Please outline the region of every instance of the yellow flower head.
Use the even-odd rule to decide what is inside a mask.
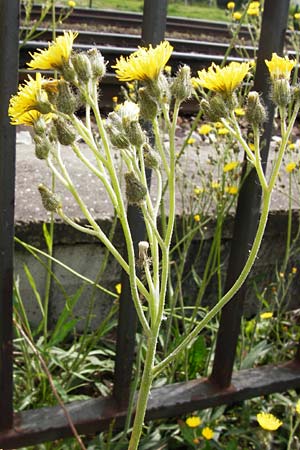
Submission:
[[[296,274],[298,270],[297,267],[292,267],[291,272],[293,273],[291,274]]]
[[[225,192],[231,195],[236,195],[238,192],[238,187],[236,186],[229,186],[225,188]]]
[[[36,79],[33,79],[29,74],[29,78],[23,85],[19,85],[18,91],[16,95],[12,96],[9,103],[8,114],[10,116],[12,125],[17,125],[22,124],[32,126],[45,111],[44,119],[47,121],[51,119],[52,115],[49,112],[50,105],[48,103],[48,98],[46,92],[41,88],[44,81],[40,73],[36,73]]]
[[[205,429],[204,427],[201,433],[203,437],[207,440],[211,440],[213,438],[214,434],[213,430],[209,427],[205,427]]]
[[[299,20],[300,18],[300,13],[299,12],[294,14],[294,19]]]
[[[227,3],[227,9],[232,10],[235,8],[235,2],[231,1]]]
[[[219,128],[218,131],[218,135],[222,136],[225,135],[229,134],[229,130],[227,128],[223,127],[221,128]]]
[[[255,8],[250,6],[249,7],[247,11],[247,15],[252,16],[259,16],[260,10],[259,12],[259,8]]]
[[[211,126],[207,124],[204,124],[198,129],[198,133],[201,135],[207,135],[213,130],[212,126]]]
[[[200,222],[201,218],[202,217],[198,214],[194,215],[194,221],[196,222]]]
[[[212,181],[211,185],[212,189],[219,189],[220,187],[220,183],[216,181]]]
[[[204,192],[204,189],[200,187],[195,187],[194,189],[194,193],[195,195],[199,195]]]
[[[295,162],[291,162],[289,163],[285,166],[285,170],[288,174],[289,173],[293,172],[296,167],[296,163]]]
[[[192,137],[187,140],[187,144],[191,145],[195,143],[196,141],[196,139]]]
[[[284,79],[289,80],[291,72],[297,62],[295,60],[291,60],[290,61],[288,57],[283,57],[285,58],[279,56],[275,53],[272,54],[272,58],[270,61],[266,60],[265,61],[266,64],[269,70],[270,75],[272,80]]]
[[[30,54],[32,58],[31,62],[27,64],[30,69],[42,69],[40,70],[58,69],[62,67],[64,63],[68,61],[70,57],[72,49],[73,43],[78,34],[71,31],[63,33],[65,35],[57,37],[52,43],[49,43],[48,49],[44,50],[39,49],[38,51],[33,54]]]
[[[234,20],[239,21],[241,19],[242,15],[240,12],[236,11],[237,12],[234,12],[232,16]]]
[[[260,318],[263,320],[265,319],[269,319],[273,317],[273,312],[265,312],[260,314]]]
[[[111,67],[116,69],[117,78],[122,81],[126,81],[139,80],[143,81],[152,80],[156,80],[170,58],[173,48],[168,41],[164,41],[154,48],[150,44],[149,48],[139,47],[138,50],[133,53],[126,59],[122,55],[118,61],[117,59],[116,65]]]
[[[117,283],[115,286],[116,291],[118,295],[120,295],[122,290],[122,285],[121,283]]]
[[[297,414],[299,414],[300,416],[300,399],[299,399],[296,404],[296,409],[295,407]]]
[[[243,63],[231,62],[230,64],[222,68],[214,63],[206,70],[206,69],[199,71],[198,70],[199,84],[203,87],[216,92],[227,95],[231,95],[233,92],[240,84],[249,71],[249,63]]]
[[[274,431],[278,429],[282,424],[282,422],[272,414],[263,412],[262,413],[258,413],[256,417],[259,424],[264,430],[270,431]]]
[[[234,110],[234,114],[235,112],[236,116],[240,116],[240,117],[245,115],[245,111],[243,107],[242,109],[241,107],[239,108],[235,108]]]
[[[239,164],[239,162],[235,161],[233,161],[228,163],[223,167],[223,171],[224,173],[234,170]]]
[[[69,0],[68,3],[68,5],[70,8],[74,8],[76,6],[76,2],[72,0]]]
[[[254,8],[252,9],[256,8],[260,8],[260,2],[258,1],[252,1],[251,3],[250,1],[249,8]]]
[[[201,423],[202,421],[200,417],[196,416],[191,416],[186,419],[186,423],[188,427],[193,428],[194,428],[198,427]]]

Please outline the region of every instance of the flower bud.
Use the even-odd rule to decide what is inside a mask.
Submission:
[[[70,88],[69,83],[64,81],[64,80],[59,81],[58,90],[59,93],[56,99],[56,106],[59,111],[69,115],[73,114],[75,112],[77,104],[76,98],[72,92]]]
[[[170,94],[169,84],[166,77],[162,74],[160,74],[157,80],[151,80],[147,82],[147,88],[149,95],[159,102],[160,103],[169,103],[171,95]]]
[[[44,121],[43,117],[39,117],[34,123],[34,130],[36,134],[36,135],[43,136],[45,135],[47,128],[47,126],[45,120]]]
[[[145,120],[153,121],[152,120],[157,116],[158,110],[158,106],[155,100],[150,96],[148,91],[147,88],[143,87],[144,88],[140,88],[138,92],[139,96],[140,116]]]
[[[54,122],[55,128],[58,141],[63,145],[69,145],[73,143],[75,141],[76,135],[72,126],[70,123],[59,118],[58,118],[54,120]]]
[[[252,124],[255,126],[259,126],[263,124],[266,120],[266,111],[264,107],[261,102],[259,94],[255,91],[250,91],[248,97],[248,101],[246,111],[246,118],[250,124]]]
[[[37,158],[43,160],[43,159],[47,159],[49,153],[51,149],[51,144],[47,136],[45,135],[42,137],[36,134],[34,137],[35,147],[35,154]]]
[[[42,184],[39,184],[38,189],[40,193],[43,205],[46,210],[52,212],[56,212],[57,210],[58,209],[62,207],[62,204],[58,195],[53,193],[49,188]]]
[[[228,114],[228,109],[227,111],[226,105],[223,99],[220,95],[216,95],[211,98],[209,102],[207,100],[203,100],[201,101],[200,106],[208,120],[212,122],[217,122],[222,118],[226,118]]]
[[[89,58],[91,66],[92,74],[92,78],[95,79],[103,78],[106,72],[106,65],[104,61],[104,59],[100,52],[95,48],[91,48],[93,49],[88,50],[87,54]]]
[[[130,123],[128,127],[126,127],[127,135],[129,140],[131,144],[137,147],[140,147],[146,141],[146,137],[140,125],[137,121],[135,121]]]
[[[191,77],[191,71],[189,66],[185,65],[184,66],[180,68],[174,81],[171,87],[171,91],[173,96],[179,101],[183,101],[187,99],[191,96],[193,88],[192,86]]]
[[[148,255],[147,255],[149,247],[149,243],[146,241],[141,241],[138,243],[139,259],[139,263],[142,265],[146,263],[148,258]]]
[[[272,88],[272,99],[275,104],[281,107],[285,107],[290,103],[291,99],[291,89],[290,84],[288,80],[284,78],[280,78],[282,79],[278,79],[274,80]]]
[[[74,54],[72,57],[72,63],[74,67],[76,73],[78,77],[79,81],[86,83],[92,78],[92,69],[90,60],[86,53],[77,53],[79,54]]]
[[[129,205],[130,204],[140,205],[143,200],[144,200],[147,193],[147,189],[138,179],[134,174],[133,172],[129,172],[124,175],[125,176],[126,190],[126,197],[128,201]]]
[[[71,62],[71,60],[64,62],[64,63],[60,69],[62,75],[65,81],[71,82],[71,83],[75,81],[76,79],[76,73],[73,65]]]
[[[152,169],[154,169],[159,168],[159,167],[161,163],[161,158],[159,154],[154,150],[150,147],[150,145],[146,143],[143,148],[144,154],[144,159],[145,167]]]
[[[111,142],[113,146],[120,149],[124,149],[130,147],[130,143],[126,135],[121,131],[121,132],[111,124],[107,124],[109,125],[106,125],[106,130],[109,136]]]

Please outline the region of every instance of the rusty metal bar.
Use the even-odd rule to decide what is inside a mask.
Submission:
[[[137,319],[135,310],[131,296],[128,276],[123,272],[122,277],[122,291],[120,299],[117,339],[114,384],[114,397],[119,405],[123,406],[127,405],[129,399],[133,365],[135,357],[135,338],[137,323]],[[144,0],[144,7],[142,33],[142,43],[145,45],[150,43],[154,45],[161,41],[164,37],[166,22],[167,0]],[[141,214],[139,208],[129,205],[127,213],[128,219],[133,238],[136,255],[139,242],[145,239],[145,225]],[[150,187],[151,179],[151,171],[147,171],[148,184]],[[151,130],[148,124],[144,125],[151,136]]]
[[[231,404],[262,395],[266,395],[276,392],[282,392],[300,387],[300,362],[276,366],[271,365],[248,370],[244,370],[233,374],[231,387],[227,389],[221,389],[206,379],[193,380],[185,383],[177,383],[154,389],[151,392],[146,418],[148,420],[178,416],[195,410],[199,410],[224,404]],[[56,406],[27,411],[16,414],[14,429],[0,433],[0,447],[7,449],[22,447],[56,439],[70,437],[72,434],[64,414],[60,407]],[[126,414],[126,409],[120,409],[114,399],[110,397],[87,400],[71,403],[66,406],[79,433],[86,434],[92,434],[106,429],[114,419],[116,428],[122,427]]]
[[[270,84],[268,72],[264,60],[271,59],[272,53],[282,54],[289,9],[289,0],[265,0],[264,8],[254,86],[254,90],[260,92],[268,111],[268,121],[265,125],[262,140],[265,144],[261,150],[261,156],[264,169],[266,166],[270,142],[272,134],[274,108],[270,100],[269,90]],[[229,290],[239,275],[245,263],[255,235],[259,218],[261,197],[261,188],[254,170],[252,170],[243,185],[239,195],[230,256],[227,275],[225,290]],[[237,294],[222,311],[217,340],[215,356],[211,379],[221,387],[228,387],[230,384],[240,327],[246,288],[245,284]],[[246,167],[243,169],[245,175]]]
[[[8,111],[8,105],[11,94],[16,92],[18,68],[18,16],[19,6],[17,1],[3,0],[1,4],[0,19],[0,40],[1,44],[0,61],[0,131],[0,213],[0,394],[0,430],[7,429],[12,426],[13,416],[12,351],[12,340],[13,336],[12,325],[12,297],[13,275],[14,199],[15,159],[15,128],[9,124]]]

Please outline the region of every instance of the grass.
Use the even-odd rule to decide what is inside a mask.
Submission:
[[[213,6],[197,5],[185,5],[183,1],[181,2],[169,2],[168,7],[168,15],[194,18],[217,21],[224,21],[228,20],[226,15],[225,10]],[[92,6],[92,8],[113,9],[126,11],[143,12],[143,0],[127,0],[126,2],[118,0],[77,0],[75,5],[82,7],[87,7]]]

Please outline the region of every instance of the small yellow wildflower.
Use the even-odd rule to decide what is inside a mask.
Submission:
[[[233,161],[228,163],[223,167],[223,171],[224,173],[234,170],[239,164],[239,162],[237,161]]]
[[[295,143],[292,143],[288,144],[288,149],[291,150],[295,150],[296,148],[296,144]]]
[[[234,20],[238,21],[241,20],[242,14],[240,12],[236,11],[237,12],[234,12],[232,16]]]
[[[232,10],[235,8],[235,2],[231,1],[227,3],[227,9]]]
[[[213,130],[212,126],[211,126],[208,124],[204,124],[198,129],[198,133],[201,135],[207,135]]]
[[[265,312],[260,314],[260,318],[263,320],[272,318],[273,316],[273,312]]]
[[[270,61],[266,60],[265,61],[266,64],[269,70],[270,75],[272,80],[284,79],[289,80],[290,78],[291,72],[294,67],[296,63],[296,61],[295,60],[291,60],[287,57],[284,58],[279,56],[275,53],[272,54],[272,58]]]
[[[250,142],[248,143],[248,147],[249,147],[251,151],[255,151],[255,147],[254,143]]]
[[[169,75],[171,75],[172,69],[173,68],[169,65],[166,65],[164,69],[165,73]]]
[[[115,65],[111,67],[116,69],[117,78],[122,81],[128,81],[139,80],[143,81],[152,80],[156,80],[170,58],[173,48],[168,41],[164,41],[154,48],[150,44],[149,48],[139,47],[137,51],[136,51],[126,58],[122,56],[117,60]]]
[[[226,135],[230,132],[229,131],[227,128],[223,127],[224,128],[219,128],[218,131],[218,135],[223,136],[221,135]]]
[[[296,404],[296,407],[295,408],[297,413],[300,414],[300,399],[299,399]]]
[[[200,417],[196,416],[191,416],[186,419],[186,423],[188,427],[193,428],[194,428],[198,427],[201,423],[202,421]]]
[[[224,127],[222,122],[218,121],[219,122],[214,122],[214,126],[216,129],[223,128]]]
[[[27,64],[30,69],[39,69],[43,70],[56,69],[60,69],[69,59],[71,54],[73,43],[78,34],[71,31],[63,33],[65,35],[57,37],[52,43],[49,43],[48,49],[44,50],[38,49],[38,51],[33,54],[30,53],[32,60]]]
[[[257,16],[255,17],[259,16],[260,13],[259,8],[253,8],[249,7],[247,10],[247,15],[252,16]]]
[[[201,218],[202,217],[198,214],[194,215],[194,221],[196,222],[200,222]]]
[[[194,144],[196,141],[196,139],[191,137],[191,139],[190,137],[187,141],[187,144],[190,145]]]
[[[285,166],[285,170],[288,174],[289,173],[293,172],[296,167],[296,163],[295,162],[291,162],[289,163]]]
[[[296,274],[298,270],[297,267],[292,267],[291,272],[293,273],[291,274]]]
[[[300,18],[300,13],[299,12],[294,14],[294,19],[299,20]]]
[[[229,186],[225,188],[225,192],[231,195],[236,195],[238,192],[238,187],[236,186]]]
[[[245,110],[242,108],[236,108],[235,107],[234,112],[236,115],[237,116],[244,116],[245,114]]]
[[[203,188],[197,187],[195,187],[194,189],[194,193],[195,195],[199,195],[204,192]]]
[[[285,274],[283,272],[279,272],[279,276],[280,278],[284,278]]]
[[[235,89],[239,86],[247,74],[249,70],[249,63],[242,63],[232,62],[226,66],[222,68],[214,63],[206,70],[206,69],[199,71],[198,70],[199,84],[203,87],[216,92],[227,95],[231,95]]]
[[[209,427],[204,427],[206,428],[203,428],[202,432],[202,436],[207,440],[211,440],[213,438],[214,434],[213,430]]]
[[[76,2],[72,0],[69,0],[68,3],[68,5],[70,8],[74,8],[76,6]]]
[[[220,187],[220,183],[216,181],[212,181],[211,186],[213,189],[219,189]]]
[[[260,6],[260,2],[258,1],[252,1],[251,3],[250,1],[249,8],[259,8]]]
[[[122,285],[121,283],[117,283],[115,286],[115,289],[118,295],[120,295],[122,290]]]
[[[42,88],[44,80],[39,72],[36,75],[36,79],[33,79],[29,74],[29,78],[23,85],[19,85],[18,91],[16,95],[12,96],[9,103],[8,114],[10,116],[12,125],[17,125],[22,124],[32,126],[45,111],[44,119],[47,121],[50,120],[52,116],[49,112],[50,105],[48,103],[48,98],[46,92]]]
[[[113,96],[112,99],[113,102],[116,103],[118,102],[118,96]]]
[[[256,417],[259,424],[264,430],[270,431],[274,431],[278,429],[282,424],[282,422],[276,417],[272,414],[263,412],[262,413],[258,413]]]

